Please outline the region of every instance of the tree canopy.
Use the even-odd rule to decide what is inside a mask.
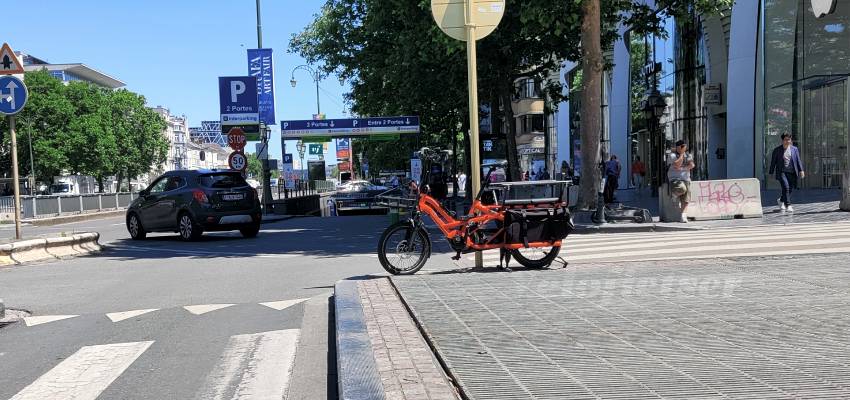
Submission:
[[[36,71],[25,74],[25,82],[29,91],[29,99],[26,107],[17,116],[19,168],[23,177],[34,173],[38,181],[50,182],[52,177],[65,173],[90,175],[95,177],[102,186],[104,178],[112,176],[131,178],[147,173],[155,166],[164,162],[169,144],[162,133],[165,128],[165,121],[154,111],[146,107],[144,97],[124,89],[114,91],[99,87],[86,82],[75,81],[65,85],[45,71]],[[0,130],[3,134],[3,150],[0,154],[0,170],[11,170],[9,147],[8,124],[0,124]],[[33,163],[30,162],[29,143],[31,137],[32,143]]]

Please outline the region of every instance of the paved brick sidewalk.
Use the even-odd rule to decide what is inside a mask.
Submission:
[[[361,303],[377,367],[387,400],[399,399],[410,400],[418,399],[429,400],[453,400],[458,398],[450,385],[442,369],[434,358],[433,353],[422,337],[406,309],[387,279],[377,279],[358,282]]]
[[[722,398],[776,399],[799,398],[850,398],[850,255],[786,258],[724,259],[585,266],[563,270],[504,273],[450,273],[391,278],[466,395],[472,399],[557,399]]]

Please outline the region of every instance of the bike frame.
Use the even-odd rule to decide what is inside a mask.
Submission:
[[[504,225],[497,231],[484,243],[476,243],[473,239],[476,232],[491,222],[504,222],[506,211],[510,208],[499,205],[486,205],[481,202],[481,198],[490,182],[490,177],[495,168],[490,169],[474,201],[466,218],[459,219],[455,218],[448,213],[439,201],[420,189],[414,225],[416,225],[422,213],[428,215],[436,224],[445,237],[451,241],[459,237],[466,237],[464,252],[481,251],[495,249],[501,249],[516,250],[524,248],[561,247],[561,241],[543,242],[521,243],[492,243],[504,234]],[[422,183],[426,182],[430,172],[430,159],[423,175]],[[419,185],[418,189],[427,185]],[[527,207],[530,209],[539,207]]]

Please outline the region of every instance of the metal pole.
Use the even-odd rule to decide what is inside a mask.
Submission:
[[[317,116],[321,115],[320,100],[320,94],[319,79],[318,72],[314,72],[314,81],[316,85],[316,91],[317,111]]]
[[[257,24],[258,48],[263,48],[262,39],[261,13],[260,0],[256,0],[256,4]]]
[[[15,221],[16,240],[20,240],[22,238],[21,227],[21,208],[19,176],[18,162],[15,118],[14,114],[8,117],[9,121],[11,144],[12,170],[13,174]]]
[[[270,185],[270,173],[268,161],[268,154],[269,140],[268,136],[269,130],[264,124],[260,124],[260,135],[262,148],[264,148],[267,155],[266,159],[261,160],[262,170],[262,181],[263,191],[262,195],[263,199],[263,209],[264,213],[269,214],[271,210],[270,206],[272,197]],[[258,48],[263,48],[261,14],[261,7],[260,0],[256,0],[257,38]]]
[[[470,142],[473,191],[477,191],[481,186],[481,173],[479,148],[480,144],[479,137],[479,125],[478,116],[479,112],[477,86],[477,70],[476,27],[474,19],[474,13],[475,5],[473,0],[466,0],[466,20],[468,71],[469,106],[470,128]],[[475,252],[475,267],[479,268],[483,266],[483,259],[481,251]]]

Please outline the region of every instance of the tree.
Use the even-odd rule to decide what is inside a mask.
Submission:
[[[602,75],[606,66],[602,49],[611,47],[619,37],[619,24],[631,27],[635,34],[666,34],[662,22],[667,16],[686,17],[694,12],[710,15],[718,14],[730,8],[735,0],[655,0],[655,8],[650,7],[640,0],[573,0],[582,4],[581,58],[582,66],[582,93],[581,126],[582,176],[579,199],[581,208],[590,208],[594,206],[601,179],[600,163],[602,159],[600,151],[601,123],[601,93]]]
[[[247,166],[247,171],[249,176],[256,177],[262,177],[262,162],[258,159],[257,154],[253,153],[248,153],[247,156],[248,165]]]
[[[150,171],[153,166],[163,162],[167,153],[168,143],[162,133],[166,122],[155,112],[145,107],[143,96],[124,90],[112,91],[86,82],[76,81],[66,85],[51,76],[46,70],[27,72],[25,79],[30,95],[27,106],[18,116],[19,133],[21,137],[18,148],[20,169],[28,174],[33,172],[41,182],[50,182],[54,176],[64,173],[93,175],[97,180],[101,191],[106,177],[117,176],[120,184],[122,178],[133,178]],[[0,167],[6,170],[10,169],[9,153],[3,152],[0,156]],[[30,136],[32,140],[33,160],[30,164],[29,147]],[[4,135],[4,144],[8,139],[8,135]]]

